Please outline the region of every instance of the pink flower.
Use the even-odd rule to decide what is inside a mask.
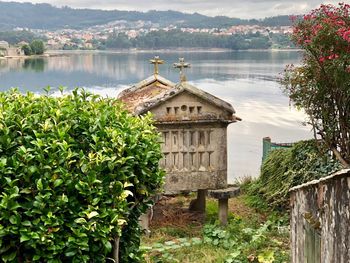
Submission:
[[[328,59],[332,60],[330,59],[335,59],[339,58],[339,55],[337,54],[332,54],[328,56]]]
[[[319,60],[320,63],[322,63],[327,59],[324,57],[320,57]]]
[[[344,40],[347,40],[345,41],[350,42],[350,30],[346,31],[345,31],[342,36]]]
[[[297,20],[297,16],[296,15],[292,15],[288,18],[293,22],[295,22]]]

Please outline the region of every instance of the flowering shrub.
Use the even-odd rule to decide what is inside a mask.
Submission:
[[[328,5],[322,5],[300,19],[295,21],[292,39],[296,45],[304,50],[304,55],[301,67],[291,65],[286,68],[282,82],[285,87],[285,91],[296,106],[304,109],[308,115],[310,123],[314,129],[315,135],[320,135],[335,155],[345,167],[349,166],[350,160],[350,41],[350,5],[342,3],[338,6]]]
[[[147,207],[147,199],[161,185],[163,174],[157,163],[161,157],[158,134],[152,125],[150,116],[142,117],[134,117],[127,113],[118,102],[112,99],[103,99],[76,89],[73,94],[56,98],[31,94],[23,95],[15,91],[0,94],[0,262],[105,262],[115,244],[115,240],[120,238],[120,253],[122,262],[139,262],[139,239],[138,218]]]

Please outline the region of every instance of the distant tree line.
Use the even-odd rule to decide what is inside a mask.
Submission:
[[[31,32],[30,32],[26,30],[21,30],[23,31],[0,31],[0,40],[5,41],[12,45],[14,45],[22,41],[28,42],[29,43],[36,39],[38,39],[38,36],[37,36]]]
[[[274,26],[284,26],[292,24],[288,16],[279,16],[262,19],[243,19],[221,16],[211,17],[196,13],[188,14],[175,11],[151,11],[145,12],[110,10],[112,11],[87,9],[75,9],[67,7],[58,8],[48,4],[16,3],[18,2],[0,2],[0,29],[7,30],[17,27],[39,29],[47,29],[51,30],[55,29],[72,28],[79,29],[97,25],[106,24],[113,21],[122,20],[129,22],[144,21],[148,21],[154,24],[158,24],[162,27],[172,25],[177,25],[183,27],[206,28],[222,28],[237,25],[251,25]]]
[[[104,49],[109,49],[134,48],[146,49],[184,48],[222,48],[235,50],[254,49],[266,49],[271,48],[272,44],[279,44],[287,47],[289,42],[288,36],[284,36],[275,34],[271,34],[268,36],[263,35],[260,33],[238,34],[223,36],[219,36],[206,33],[192,33],[182,32],[179,30],[173,30],[171,31],[159,31],[151,32],[146,35],[140,36],[134,39],[130,39],[124,34],[113,34],[104,42],[100,44],[99,48]]]

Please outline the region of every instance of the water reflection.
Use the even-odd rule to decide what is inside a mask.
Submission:
[[[1,89],[4,90],[14,86],[21,87],[21,90],[38,90],[49,85],[55,87],[62,85],[71,88],[78,86],[90,87],[95,86],[108,87],[120,85],[126,85],[137,82],[152,74],[152,68],[149,64],[148,60],[160,52],[138,53],[113,53],[103,52],[101,53],[84,53],[60,55],[48,58],[32,59],[25,60],[21,59],[0,60],[0,67]],[[228,79],[263,79],[274,80],[285,64],[293,63],[299,58],[299,54],[295,52],[216,52],[206,53],[184,52],[164,53],[160,54],[167,64],[163,65],[160,69],[160,73],[165,77],[173,81],[178,81],[179,77],[177,71],[173,69],[172,63],[177,61],[179,57],[185,57],[192,65],[191,69],[186,70],[187,78],[193,80],[197,80],[205,78],[211,78],[221,80]],[[33,75],[33,72],[42,74]]]
[[[231,181],[242,176],[255,176],[259,173],[262,151],[262,137],[271,136],[274,141],[290,142],[311,137],[310,128],[301,124],[305,119],[305,115],[289,107],[289,101],[282,93],[276,81],[286,64],[298,63],[301,56],[296,52],[243,51],[239,52],[204,53],[184,52],[161,53],[157,52],[133,53],[88,53],[74,54],[31,60],[0,60],[0,90],[6,90],[12,87],[20,87],[21,91],[31,90],[39,93],[43,92],[43,88],[49,85],[53,87],[66,86],[70,90],[77,86],[84,87],[88,90],[104,96],[115,97],[123,89],[147,77],[153,73],[153,67],[147,61],[155,55],[159,55],[168,63],[160,67],[160,74],[176,83],[179,79],[179,73],[172,67],[172,63],[178,61],[178,57],[184,57],[193,66],[186,70],[187,79],[193,84],[231,103],[243,121],[229,126],[228,134],[229,150],[229,177]]]
[[[22,67],[23,67],[24,70],[31,70],[37,72],[43,72],[45,69],[45,63],[46,61],[42,58],[36,58],[32,59],[25,59]]]

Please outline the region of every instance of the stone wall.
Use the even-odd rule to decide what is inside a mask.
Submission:
[[[313,181],[291,189],[291,237],[292,259],[292,263],[350,263],[350,169],[347,169],[317,181]]]
[[[165,169],[167,175],[165,180],[165,184],[164,188],[166,192],[173,192],[185,190],[212,189],[218,189],[226,187],[227,183],[227,146],[226,124],[214,123],[209,124],[205,123],[187,123],[189,124],[167,125],[157,125],[159,131],[162,135],[162,150],[164,157],[161,161],[160,165]]]

